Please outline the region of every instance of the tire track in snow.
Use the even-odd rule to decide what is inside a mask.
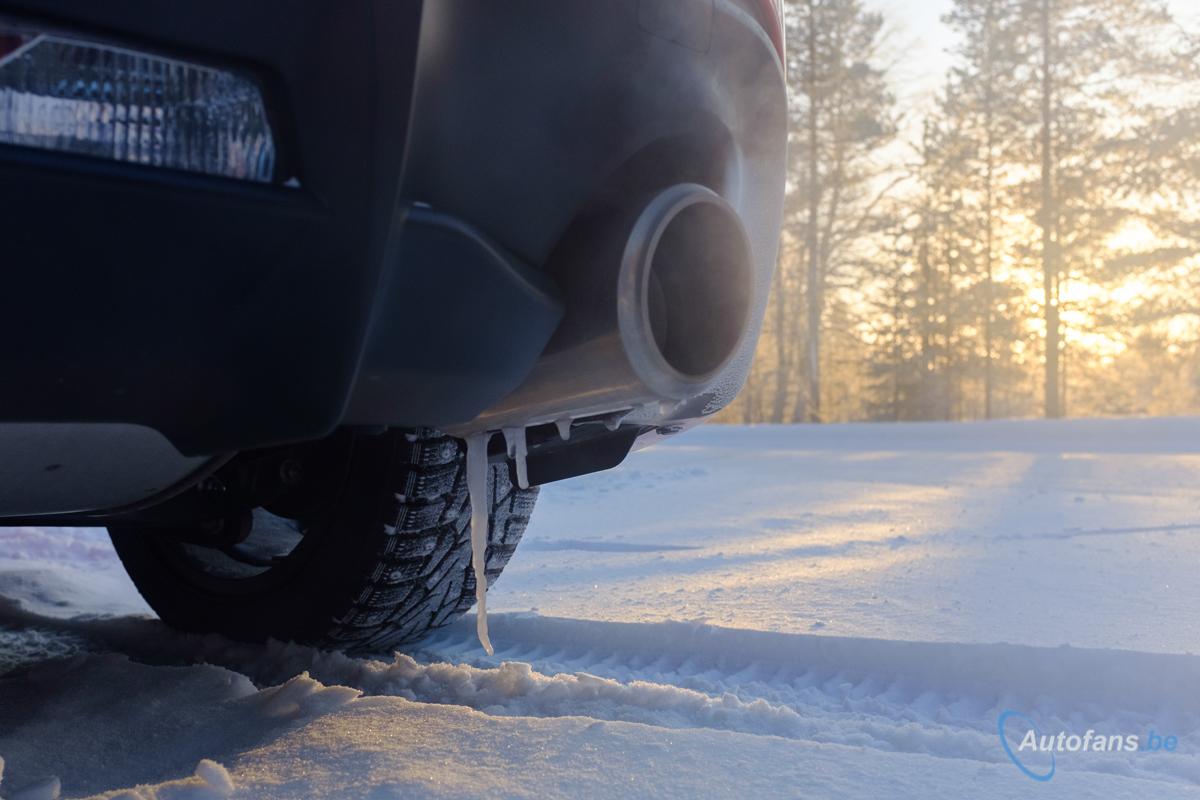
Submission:
[[[995,733],[996,718],[1008,707],[1032,714],[1049,730],[1143,733],[1149,729],[1168,730],[1181,738],[1180,750],[1166,759],[1144,759],[1144,754],[1074,753],[1064,769],[1084,769],[1200,783],[1200,656],[1070,648],[1046,648],[1015,645],[911,642],[765,632],[683,623],[634,624],[499,614],[494,627],[499,648],[493,658],[483,656],[460,624],[428,637],[413,654],[426,663],[467,661],[482,668],[510,661],[526,662],[543,674],[583,672],[627,683],[646,681],[749,702],[760,700],[793,711],[817,728],[802,737],[814,741],[994,762],[1005,760]]]
[[[875,694],[910,703],[929,692],[971,699],[992,707],[998,702],[1028,706],[1053,696],[1057,711],[1086,715],[1091,707],[1153,714],[1165,711],[1194,718],[1200,728],[1200,660],[1199,656],[1065,647],[1050,648],[1005,644],[968,644],[944,642],[913,642],[734,629],[695,623],[631,623],[578,620],[509,613],[493,615],[504,638],[495,656],[489,659],[471,642],[469,629],[462,621],[434,633],[409,651],[422,660],[468,660],[480,666],[507,660],[529,661],[548,672],[578,670],[603,671],[617,679],[690,680],[708,691],[726,691],[732,686],[757,685],[763,692],[782,691],[781,698],[802,687],[819,687],[821,694],[838,700]]]
[[[1036,716],[1048,729],[1140,732],[1154,725],[1180,736],[1180,751],[1146,760],[1135,754],[1076,754],[1064,768],[1118,773],[1160,780],[1200,783],[1200,657],[994,645],[916,643],[769,633],[678,623],[639,624],[594,622],[505,614],[492,617],[498,651],[492,659],[481,655],[469,619],[390,659],[360,659],[291,644],[250,645],[174,632],[156,621],[128,618],[60,621],[0,608],[0,624],[57,633],[88,642],[88,649],[117,651],[149,664],[211,663],[242,673],[261,686],[282,684],[305,672],[325,685],[345,685],[369,695],[399,696],[419,702],[462,705],[493,715],[554,717],[577,716],[679,728],[709,728],[833,744],[996,763],[1005,760],[993,729],[999,709],[1016,708]]]

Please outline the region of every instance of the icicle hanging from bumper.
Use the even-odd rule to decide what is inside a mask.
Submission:
[[[491,434],[484,432],[471,434],[466,438],[467,450],[466,470],[471,509],[471,538],[472,562],[476,583],[477,636],[486,653],[491,656],[494,652],[488,633],[486,601],[486,552],[488,540],[489,514],[489,503],[487,479],[489,470],[487,449]]]
[[[504,437],[508,454],[515,461],[518,487],[522,489],[529,489],[529,484],[527,466],[527,452],[526,429],[522,427],[515,427],[511,428],[503,428],[502,433]]]

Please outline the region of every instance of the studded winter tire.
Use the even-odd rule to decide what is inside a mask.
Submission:
[[[465,447],[460,440],[432,432],[392,432],[355,436],[339,487],[320,511],[298,520],[255,509],[249,534],[236,552],[186,543],[169,530],[109,529],[117,552],[141,594],[165,622],[183,629],[254,641],[272,638],[360,652],[384,651],[452,621],[474,605],[475,579],[471,568],[470,509],[465,470]],[[489,467],[490,532],[485,563],[489,588],[509,560],[528,523],[538,490],[514,488],[504,466]]]

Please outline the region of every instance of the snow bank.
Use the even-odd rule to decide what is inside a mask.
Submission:
[[[68,794],[139,800],[326,797],[403,798],[478,797],[574,798],[677,797],[876,797],[882,786],[894,797],[961,796],[966,787],[977,798],[1012,798],[1028,788],[1011,765],[949,754],[890,751],[870,746],[840,745],[706,727],[664,728],[658,716],[649,724],[599,720],[586,716],[509,716],[388,696],[355,699],[356,693],[300,676],[278,687],[255,692],[237,680],[218,691],[212,681],[224,671],[211,667],[151,667],[108,656],[75,658],[49,681],[30,672],[0,680],[0,702],[9,700],[15,679],[23,696],[58,694],[48,718],[15,736],[0,735],[0,749],[25,748],[15,759],[33,765],[35,751],[55,755]],[[401,658],[358,674],[423,692],[498,704],[501,710],[534,712],[582,701],[617,707],[631,700],[681,720],[706,707],[696,693],[638,686],[621,689],[612,682],[586,676],[549,680],[514,665],[493,670],[420,664]],[[1133,773],[1125,775],[1066,770],[1038,792],[1048,797],[1165,798],[1194,796],[1194,786]],[[732,718],[750,719],[756,712],[724,698]],[[722,721],[714,708],[692,721]],[[157,720],[148,719],[145,706],[158,706]]]
[[[245,676],[214,666],[167,667],[138,664],[119,654],[77,656],[9,674],[0,679],[0,748],[10,765],[2,787],[6,800],[47,798],[60,781],[72,797],[127,786],[122,796],[152,800],[183,798],[214,800],[234,796],[236,783],[222,761],[300,721],[336,712],[362,694],[346,686],[325,686],[303,672],[278,685],[258,691]]]

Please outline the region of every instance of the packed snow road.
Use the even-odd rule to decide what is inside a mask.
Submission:
[[[468,618],[404,652],[360,660],[279,643],[257,646],[176,634],[149,618],[99,531],[28,529],[0,530],[0,795],[6,797],[99,796],[132,798],[561,796],[908,797],[1198,797],[1200,792],[1200,562],[1200,420],[1128,420],[785,428],[706,428],[630,458],[622,469],[546,488],[526,540],[490,597],[495,656],[484,655]],[[997,726],[1005,710],[1034,721],[1042,734],[1097,738],[1137,737],[1143,748],[1017,753],[1033,780],[1006,754]]]

